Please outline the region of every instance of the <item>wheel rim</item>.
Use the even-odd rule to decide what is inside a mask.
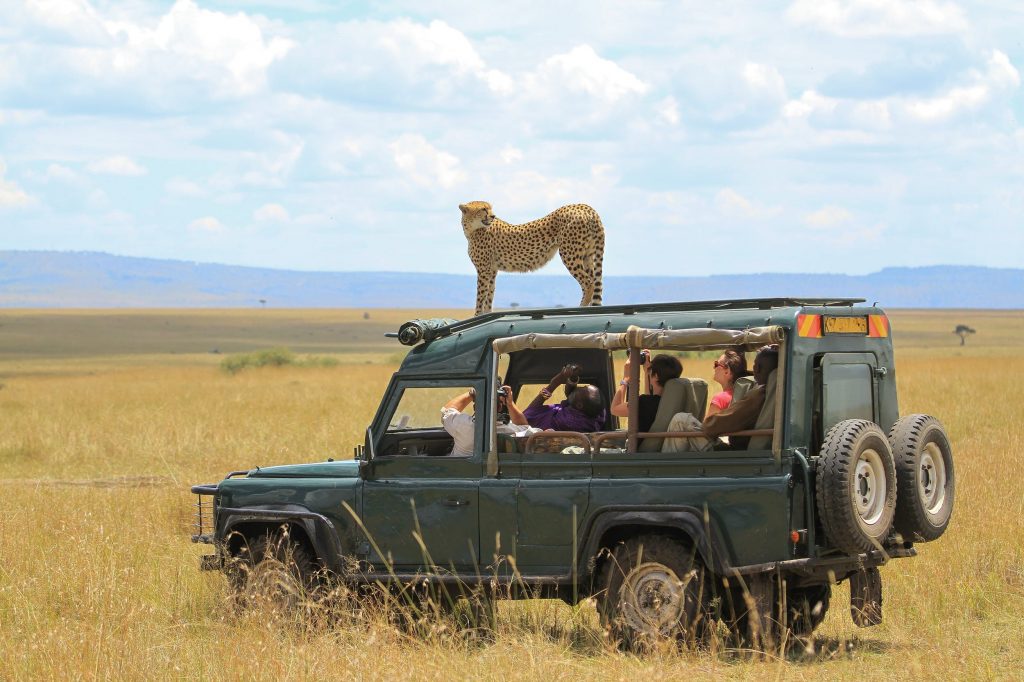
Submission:
[[[851,492],[859,519],[862,525],[866,527],[874,526],[882,516],[885,510],[885,503],[887,495],[887,482],[883,462],[881,457],[876,450],[868,448],[861,452],[856,463]]]
[[[924,509],[930,514],[934,515],[940,511],[945,502],[946,474],[945,462],[941,452],[935,443],[928,443],[925,447],[920,458],[918,474],[918,493]]]
[[[694,576],[696,571],[691,571],[682,579],[671,569],[660,563],[653,562],[641,564],[636,567],[627,575],[620,592],[620,606],[623,623],[636,633],[648,635],[665,635],[678,625],[685,613],[687,585]]]

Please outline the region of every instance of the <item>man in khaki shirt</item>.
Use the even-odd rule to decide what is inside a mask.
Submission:
[[[706,416],[703,422],[703,430],[709,437],[717,437],[727,433],[753,429],[765,401],[766,385],[769,375],[778,367],[778,345],[763,346],[756,355],[753,366],[753,375],[757,386],[741,398],[719,412]],[[744,449],[750,439],[737,437],[729,440],[734,449]]]

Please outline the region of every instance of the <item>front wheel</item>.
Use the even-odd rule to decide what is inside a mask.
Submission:
[[[315,597],[321,583],[322,571],[314,555],[305,544],[289,537],[287,530],[276,533],[266,533],[244,543],[228,567],[229,580],[241,605],[246,607],[263,606],[279,612],[295,611],[303,602]]]
[[[672,538],[659,535],[642,535],[619,544],[605,561],[600,582],[603,591],[599,600],[599,611],[602,622],[613,638],[629,648],[668,638],[693,637],[703,615],[705,572],[701,561],[692,548]]]

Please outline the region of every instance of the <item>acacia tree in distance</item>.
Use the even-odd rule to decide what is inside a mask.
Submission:
[[[964,324],[960,324],[955,327],[954,333],[960,336],[961,342],[961,346],[965,345],[965,340],[967,335],[976,333],[976,330]]]

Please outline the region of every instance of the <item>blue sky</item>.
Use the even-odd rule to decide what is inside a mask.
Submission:
[[[7,0],[0,4],[0,249],[58,249],[308,270],[396,270],[471,273],[457,204],[486,199],[507,222],[524,223],[567,203],[588,202],[601,213],[607,233],[606,274],[698,275],[758,272],[873,272],[883,267],[949,264],[1024,267],[1024,6],[1016,2],[948,2],[941,0],[793,0],[789,2],[424,2],[216,1]]]

